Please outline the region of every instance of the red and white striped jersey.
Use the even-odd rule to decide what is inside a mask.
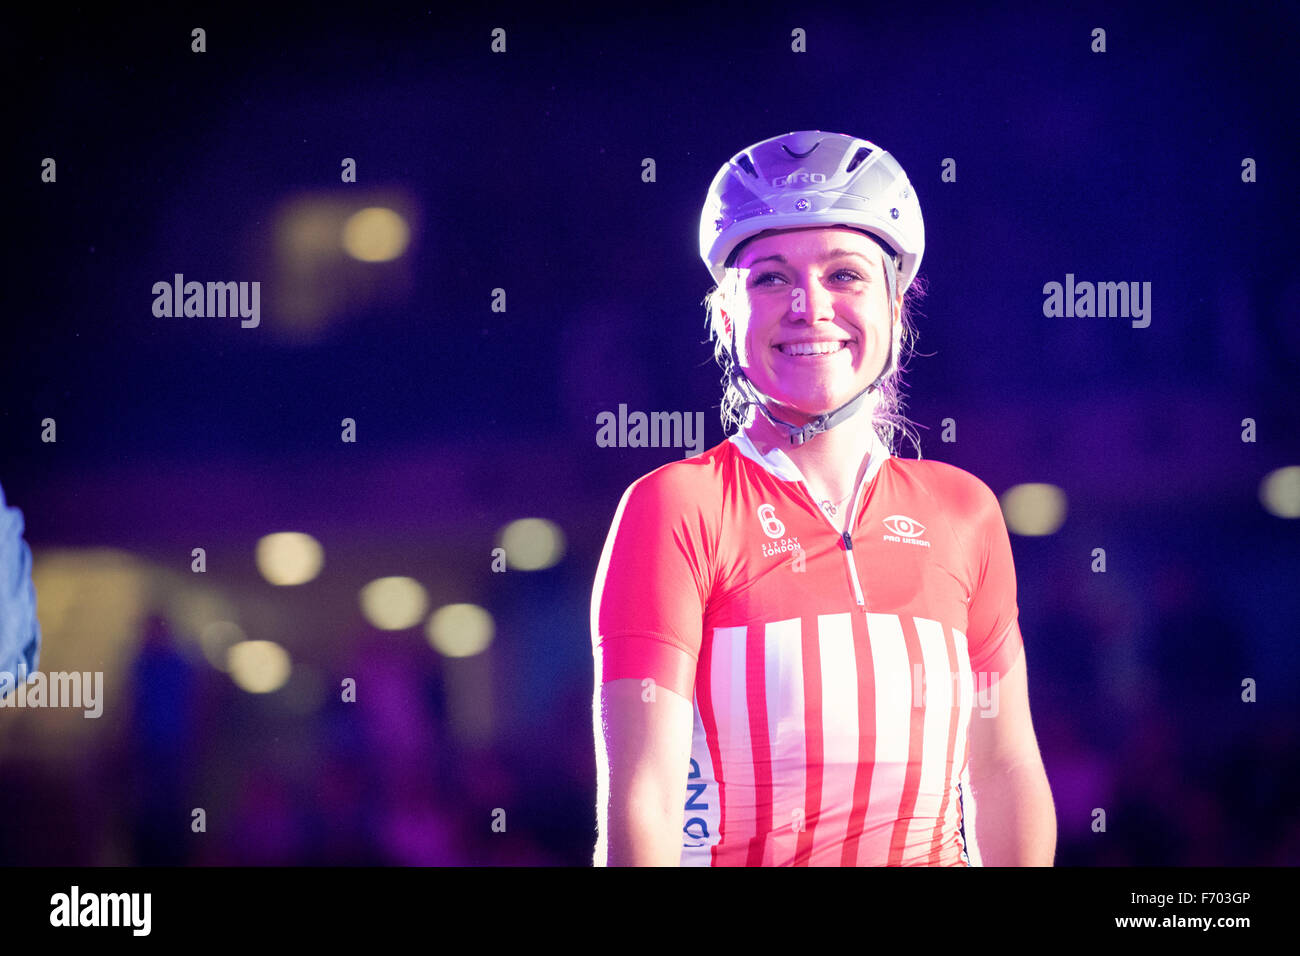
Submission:
[[[848,533],[842,535],[812,498],[796,466],[780,448],[762,456],[743,431],[698,456],[665,465],[635,481],[622,497],[602,554],[592,594],[591,623],[597,683],[631,677],[694,701],[694,728],[684,804],[682,865],[979,865],[968,779],[969,722],[996,708],[996,680],[1021,654],[1015,574],[1008,535],[996,496],[979,478],[946,463],[896,458],[876,437]]]

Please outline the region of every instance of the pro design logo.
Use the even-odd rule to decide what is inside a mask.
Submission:
[[[930,542],[921,537],[927,529],[921,523],[904,515],[896,514],[882,519],[882,522],[891,533],[882,536],[884,541],[900,542],[927,547],[931,546]]]

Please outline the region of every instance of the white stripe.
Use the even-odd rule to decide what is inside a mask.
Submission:
[[[961,808],[964,815],[964,828],[966,839],[966,852],[971,866],[982,866],[975,834],[975,804],[969,781],[969,766],[960,764],[966,748],[970,722],[975,698],[974,676],[971,670],[967,638],[964,633],[954,628],[955,647],[961,679],[959,704],[960,712],[957,741],[958,752],[955,758],[959,763],[959,769],[962,799]]]
[[[843,842],[846,838],[859,756],[858,679],[850,613],[818,615],[818,634],[821,670],[823,765],[821,809],[814,833],[815,839],[810,865],[840,866]]]
[[[899,814],[907,767],[912,695],[912,682],[905,640],[899,616],[891,614],[868,613],[867,617],[875,676],[875,755],[868,809],[859,850],[859,861],[873,861],[883,865],[888,858],[894,824]]]
[[[923,664],[924,714],[920,778],[913,818],[910,822],[905,845],[909,848],[928,847],[934,836],[934,824],[939,815],[946,783],[945,775],[950,725],[954,701],[953,678],[949,664],[947,643],[943,625],[931,619],[913,618],[917,631]]]
[[[754,833],[754,772],[747,699],[746,662],[747,626],[715,628],[712,646],[712,698],[718,724],[718,744],[721,766],[716,768],[726,784],[726,812],[727,842],[731,848],[742,846]]]
[[[773,788],[772,834],[766,843],[763,866],[790,865],[795,857],[799,832],[807,830],[806,811],[806,764],[805,705],[801,622],[798,618],[767,624],[765,634],[765,669],[769,738],[771,749]]]

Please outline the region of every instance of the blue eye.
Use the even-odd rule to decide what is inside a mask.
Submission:
[[[752,285],[762,285],[770,278],[782,278],[779,273],[771,272],[767,272],[752,281]],[[845,275],[851,277],[848,281],[859,281],[863,278],[858,274],[850,269],[842,269],[837,271],[832,275],[837,276]]]

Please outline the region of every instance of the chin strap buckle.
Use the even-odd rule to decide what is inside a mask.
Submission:
[[[828,415],[822,415],[802,426],[789,426],[791,430],[790,438],[792,446],[800,446],[822,432],[826,430]]]

